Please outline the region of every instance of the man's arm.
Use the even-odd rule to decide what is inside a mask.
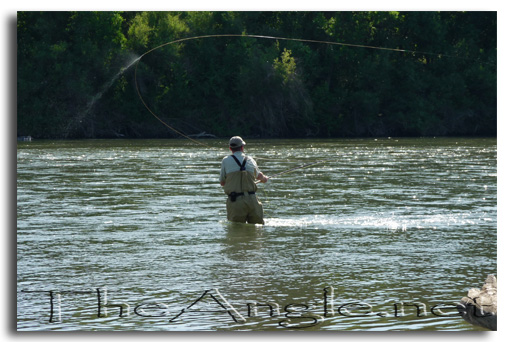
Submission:
[[[269,177],[266,176],[261,172],[260,171],[257,177],[257,181],[258,180],[262,183],[266,183],[268,181]]]

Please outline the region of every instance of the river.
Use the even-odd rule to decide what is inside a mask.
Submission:
[[[266,184],[260,184],[258,194],[265,211],[265,225],[233,224],[225,219],[225,197],[218,181],[221,159],[228,154],[228,140],[202,140],[206,147],[187,140],[105,140],[17,142],[17,330],[122,331],[330,330],[379,331],[429,330],[454,331],[484,330],[469,324],[457,315],[455,306],[471,287],[480,287],[488,274],[497,274],[497,144],[494,138],[440,138],[382,139],[265,140],[247,139],[247,153],[255,158],[263,172],[274,177]],[[313,161],[323,162],[282,174],[276,174]]]

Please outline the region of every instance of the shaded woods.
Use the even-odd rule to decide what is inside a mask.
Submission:
[[[153,138],[176,137],[176,133],[159,123],[146,109],[137,95],[134,79],[134,61],[147,51],[162,44],[183,38],[202,35],[243,34],[317,40],[407,50],[402,52],[368,48],[282,40],[241,37],[222,37],[198,39],[168,45],[144,56],[138,65],[137,81],[144,100],[155,114],[170,125],[187,134],[207,133],[221,137],[236,135],[267,138],[476,135],[496,136],[496,12],[18,12],[17,35],[18,49],[17,72],[17,134],[40,138]]]

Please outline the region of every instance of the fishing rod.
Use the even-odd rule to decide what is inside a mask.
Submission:
[[[325,162],[327,161],[325,160],[319,160],[317,161],[303,164],[286,170],[272,175],[268,176],[268,179],[275,178],[281,175],[283,175],[292,172],[296,170],[302,169],[315,165]],[[257,184],[262,182],[259,179],[256,183]]]
[[[147,51],[137,58],[131,65],[135,63],[134,74],[135,87],[139,98],[147,110],[160,122],[165,126],[179,135],[195,143],[212,149],[215,146],[210,146],[195,139],[168,124],[152,111],[148,105],[144,100],[141,93],[138,81],[137,74],[139,64],[142,58],[156,50],[164,47],[170,45],[193,40],[212,38],[234,37],[279,40],[291,41],[307,43],[312,43],[359,48],[363,48],[404,53],[431,55],[440,57],[459,58],[464,58],[445,54],[419,51],[404,49],[383,47],[359,44],[355,44],[329,41],[307,39],[270,36],[246,34],[215,34],[213,35],[203,35],[179,39],[162,44]],[[281,175],[311,166],[324,162],[324,160],[300,165],[276,174],[268,177],[270,178],[275,178]]]
[[[294,38],[246,34],[217,34],[215,35],[205,35],[183,38],[168,42],[155,47],[147,51],[137,58],[132,64],[135,63],[134,74],[135,87],[139,98],[147,110],[160,122],[165,126],[179,135],[197,144],[211,148],[213,147],[199,141],[189,136],[168,124],[152,111],[148,105],[144,100],[141,93],[138,81],[137,74],[139,64],[143,57],[157,50],[166,46],[183,42],[194,40],[210,38],[214,38],[231,37],[264,39],[292,41],[308,43],[314,43],[359,48],[363,48],[399,52],[416,53],[416,51],[394,48],[379,47],[375,46],[354,44],[328,41]],[[275,178],[284,174],[285,174],[324,162],[323,160],[313,162],[300,165],[286,170],[267,177],[269,178]],[[441,54],[432,54],[437,55],[441,56]],[[424,53],[428,55],[432,53]],[[261,181],[257,181],[256,184],[260,182]],[[422,53],[418,51],[417,53]]]

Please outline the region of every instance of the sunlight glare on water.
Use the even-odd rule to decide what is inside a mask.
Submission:
[[[496,274],[496,139],[429,139],[275,140],[247,140],[247,152],[255,157],[262,171],[272,176],[305,163],[321,160],[324,162],[271,178],[269,183],[259,185],[259,197],[265,209],[265,225],[230,224],[225,217],[225,197],[217,179],[221,160],[228,152],[225,140],[206,140],[212,148],[199,147],[185,140],[127,140],[49,141],[18,143],[17,164],[17,330],[359,330],[374,331],[397,330],[482,330],[463,321],[451,307],[438,316],[430,309],[440,304],[455,305],[471,287],[480,287],[488,274]],[[395,315],[395,305],[414,302],[425,304],[427,313],[421,316],[407,307],[404,315]]]

